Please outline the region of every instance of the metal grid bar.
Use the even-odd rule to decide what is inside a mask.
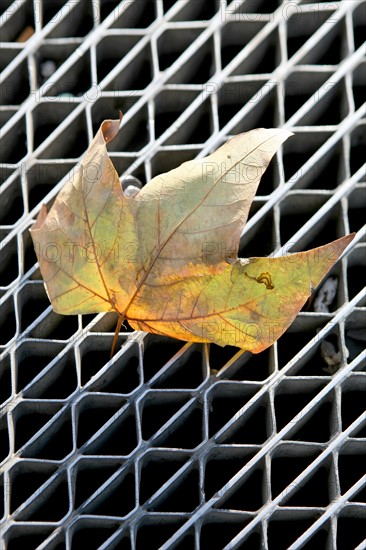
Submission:
[[[365,313],[365,166],[362,153],[365,144],[366,2],[359,0],[317,3],[299,1],[268,3],[262,1],[140,0],[117,2],[71,0],[37,1],[4,2],[1,18],[1,93],[0,334],[0,489],[4,495],[0,521],[3,549],[28,548],[181,548],[298,548],[306,547],[364,548],[366,543],[365,394],[366,390],[364,337]],[[265,174],[240,243],[242,256],[274,254],[305,249],[357,230],[357,237],[331,274],[338,277],[338,293],[329,313],[301,312],[288,332],[266,352],[256,356],[235,349],[193,345],[131,331],[120,336],[121,349],[111,361],[107,361],[115,318],[111,315],[66,318],[55,314],[47,301],[28,231],[42,203],[50,204],[75,166],[102,119],[111,117],[119,108],[125,113],[122,130],[111,146],[111,157],[121,178],[132,173],[144,182],[190,158],[206,155],[235,133],[259,126],[283,126],[295,132]],[[330,341],[341,358],[337,369],[327,370],[321,345]]]

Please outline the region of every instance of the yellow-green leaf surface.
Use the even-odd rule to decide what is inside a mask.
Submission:
[[[237,346],[255,353],[262,351],[279,338],[292,322],[296,314],[352,239],[353,234],[326,245],[309,251],[276,258],[251,258],[247,260],[238,260],[233,264],[221,264],[223,268],[221,272],[196,276],[193,269],[191,275],[174,281],[162,280],[160,285],[149,286],[145,285],[137,295],[129,310],[129,322],[134,328],[180,338],[189,341],[213,342],[222,345]]]
[[[229,344],[257,352],[272,344],[290,324],[314,287],[318,284],[353,237],[349,236],[318,249],[281,258],[252,258],[248,260],[237,260],[239,239],[262,174],[278,148],[291,135],[287,130],[257,129],[234,137],[208,157],[187,162],[167,173],[155,177],[134,197],[124,196],[118,176],[108,155],[106,145],[118,132],[120,120],[108,120],[103,123],[80,164],[59,194],[49,212],[44,205],[31,231],[42,275],[54,310],[61,314],[92,313],[112,310],[119,314],[120,321],[127,318],[133,327],[190,341],[213,342],[223,345]]]

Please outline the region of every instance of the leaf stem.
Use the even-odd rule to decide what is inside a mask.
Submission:
[[[120,330],[125,318],[122,314],[118,318],[116,327],[112,344],[111,352],[110,357],[111,358],[114,356]]]

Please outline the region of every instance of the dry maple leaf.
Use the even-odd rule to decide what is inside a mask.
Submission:
[[[276,258],[251,258],[246,260],[237,258],[240,236],[261,177],[276,150],[292,134],[286,130],[258,129],[235,136],[208,157],[183,163],[180,167],[152,179],[137,195],[130,197],[124,195],[118,175],[108,155],[106,144],[114,138],[119,130],[120,120],[106,120],[102,124],[78,168],[58,195],[49,213],[44,204],[31,232],[44,281],[54,310],[62,314],[78,314],[114,311],[119,315],[114,343],[125,318],[133,328],[190,341],[232,345],[257,353],[271,345],[289,326],[309,296],[354,237],[349,235],[324,246],[309,251]]]

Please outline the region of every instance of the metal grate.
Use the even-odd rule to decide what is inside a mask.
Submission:
[[[320,548],[366,548],[365,289],[365,165],[366,5],[364,1],[298,2],[171,0],[33,0],[1,1],[1,93],[0,345],[0,526],[3,549],[125,549]],[[234,348],[194,345],[132,331],[120,335],[120,352],[108,362],[115,319],[112,315],[65,317],[53,313],[45,293],[28,231],[43,201],[49,206],[103,119],[113,117],[119,108],[125,113],[121,132],[109,149],[119,175],[133,174],[144,182],[186,160],[209,153],[232,135],[258,126],[288,127],[296,134],[277,155],[263,179],[241,242],[241,256],[266,255],[284,248],[290,252],[313,247],[357,230],[357,237],[331,274],[338,278],[338,292],[329,312],[302,311],[288,332],[266,352],[254,356]],[[324,341],[337,353],[341,364],[331,371],[324,360]]]

